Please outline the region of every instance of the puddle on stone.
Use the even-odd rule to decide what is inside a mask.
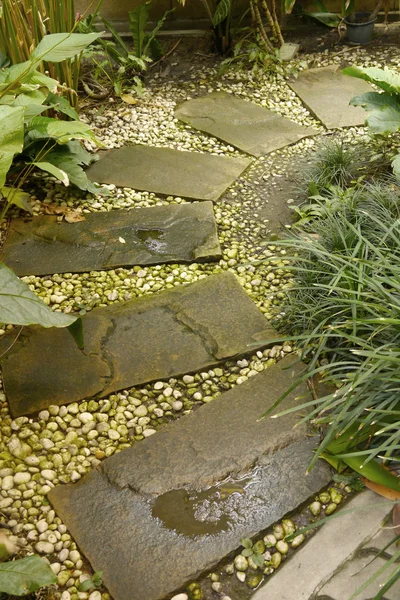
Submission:
[[[148,249],[153,252],[162,254],[167,252],[167,243],[161,239],[165,237],[165,231],[158,229],[139,229],[136,233],[138,238],[143,242],[144,242]]]
[[[190,537],[213,534],[226,531],[243,518],[243,510],[250,487],[259,482],[258,469],[255,469],[253,473],[246,475],[239,479],[228,478],[221,482],[204,490],[199,491],[183,488],[172,490],[161,495],[154,501],[152,508],[152,517],[160,519],[165,527]]]

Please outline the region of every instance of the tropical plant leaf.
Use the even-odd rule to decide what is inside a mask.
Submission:
[[[146,37],[145,44],[143,51],[143,54],[148,54],[150,49],[151,56],[154,60],[158,60],[162,57],[163,53],[161,45],[156,38],[157,34],[164,24],[167,18],[170,13],[174,12],[174,7],[173,9],[166,11],[161,19],[157,23],[151,34]]]
[[[146,2],[138,6],[133,10],[129,12],[129,26],[133,37],[135,56],[140,59],[144,53],[143,51],[145,38],[146,37],[145,30],[148,20],[150,6],[150,2]]]
[[[9,561],[0,565],[0,592],[8,594],[12,596],[23,596],[33,593],[43,587],[57,583],[57,579],[49,565],[37,555],[33,555],[13,561]]]
[[[385,106],[378,110],[372,110],[365,121],[373,133],[378,134],[387,134],[399,131],[400,127],[400,111],[398,107],[389,106]]]
[[[285,14],[290,15],[296,2],[296,0],[282,0],[282,4],[284,11]]]
[[[332,28],[337,28],[342,20],[339,15],[335,13],[325,12],[304,12],[305,15],[315,19],[319,21],[325,25]]]
[[[62,62],[79,54],[89,45],[101,36],[101,33],[90,33],[86,34],[72,33],[57,33],[44,36],[30,56],[30,61],[34,64],[40,61],[44,60],[48,62]]]
[[[63,147],[50,152],[46,156],[46,161],[52,164],[66,173],[70,181],[70,183],[83,190],[85,190],[95,194],[108,195],[109,193],[106,189],[97,186],[89,180],[86,174],[80,164],[80,160],[73,152],[63,152]]]
[[[12,107],[1,105],[0,108],[0,188],[5,184],[6,177],[12,163],[14,156],[22,151],[24,140],[24,111],[23,107]]]
[[[400,154],[398,154],[394,159],[392,162],[392,166],[394,175],[399,179],[400,179]]]
[[[58,112],[65,114],[73,120],[78,121],[79,119],[78,113],[73,109],[68,101],[65,97],[57,95],[51,92],[47,96],[46,102],[53,108]]]
[[[8,203],[13,204],[18,207],[32,214],[32,207],[30,201],[30,195],[17,188],[12,188],[4,186],[1,189],[1,193]]]
[[[42,302],[42,300],[31,291],[28,286],[15,275],[13,271],[4,264],[0,262],[0,322],[4,323],[24,326],[27,325],[38,324],[44,327],[66,327],[75,322],[76,317],[60,312],[55,312]],[[16,592],[8,592],[12,595]]]
[[[48,117],[38,116],[30,121],[28,128],[28,134],[30,139],[54,138],[59,144],[64,144],[74,139],[86,139],[98,144],[98,142],[91,129],[90,125],[77,121],[62,121]]]
[[[390,106],[394,108],[398,108],[400,116],[400,107],[397,101],[396,97],[387,92],[379,93],[381,92],[368,92],[361,95],[353,97],[350,102],[351,105],[356,106],[361,106],[368,111],[376,109],[381,109],[387,106]]]
[[[362,79],[379,87],[385,91],[394,94],[400,94],[400,74],[386,68],[382,69],[376,67],[362,68],[364,67],[351,66],[342,70],[342,73],[346,75]]]
[[[31,164],[44,171],[49,173],[55,177],[62,182],[65,186],[69,186],[69,178],[66,172],[52,164],[48,162],[33,162]]]
[[[231,0],[219,0],[218,4],[217,4],[215,12],[212,19],[212,23],[215,28],[217,26],[228,17],[231,7]]]

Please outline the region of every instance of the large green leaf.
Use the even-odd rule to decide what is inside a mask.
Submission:
[[[23,596],[33,593],[43,587],[54,584],[58,581],[48,563],[35,554],[27,557],[13,561],[9,561],[0,565],[0,592],[8,594],[12,596]]]
[[[353,97],[350,102],[351,105],[356,106],[362,106],[365,110],[370,111],[375,109],[379,110],[387,106],[391,106],[398,109],[400,114],[400,107],[397,101],[396,97],[386,92],[381,93],[377,92],[368,92],[361,95]]]
[[[39,139],[47,137],[54,138],[59,144],[63,144],[75,139],[87,139],[97,144],[98,142],[91,129],[90,125],[76,121],[62,121],[48,117],[39,116],[33,119],[30,123],[28,129],[29,137],[32,139]]]
[[[24,139],[24,111],[23,107],[10,107],[2,104],[0,107],[0,188],[4,185],[8,171],[16,154],[20,153],[23,147]]]
[[[332,28],[337,28],[341,22],[341,18],[338,14],[334,13],[326,12],[304,12],[305,15],[315,19],[321,22],[325,25]]]
[[[382,69],[375,67],[366,68],[353,66],[352,67],[348,67],[342,70],[343,74],[359,78],[376,85],[385,91],[394,94],[400,94],[400,74],[386,68]]]
[[[217,7],[213,16],[212,23],[214,27],[215,27],[221,23],[222,21],[228,17],[231,7],[231,0],[219,0]]]
[[[106,190],[97,186],[89,180],[86,174],[79,163],[82,162],[73,152],[64,151],[63,147],[52,151],[46,155],[46,161],[52,164],[66,173],[70,181],[70,183],[83,190],[89,191],[94,194],[108,195]]]
[[[400,130],[400,106],[396,96],[386,92],[381,93],[375,92],[369,92],[362,95],[352,98],[350,104],[357,106],[361,106],[370,113],[365,121],[373,133],[386,134],[396,132]]]
[[[400,154],[398,154],[394,159],[392,162],[392,166],[394,175],[400,180]]]
[[[129,12],[129,24],[133,39],[135,55],[139,58],[141,58],[143,54],[144,41],[146,36],[145,32],[145,28],[147,24],[148,20],[150,6],[150,2],[145,2],[144,4],[140,5],[133,10]]]
[[[82,52],[85,48],[102,35],[101,33],[90,33],[86,34],[72,33],[57,33],[44,36],[29,58],[33,64],[43,60],[50,62],[60,62],[73,57]]]
[[[49,173],[61,181],[65,186],[69,186],[69,178],[66,172],[52,164],[48,162],[43,161],[39,162],[35,162],[31,164],[42,170]]]
[[[49,93],[47,97],[47,103],[51,105],[57,112],[61,112],[69,117],[73,120],[79,120],[79,117],[77,113],[71,106],[67,99],[63,96],[59,96],[53,93]]]
[[[30,198],[29,194],[21,190],[21,189],[3,186],[0,192],[9,204],[13,204],[19,208],[28,212],[32,214],[32,207],[30,202]]]
[[[44,327],[66,327],[75,322],[76,317],[59,312],[55,312],[42,302],[42,300],[31,291],[28,286],[15,275],[13,271],[4,264],[0,262],[0,322],[4,323],[24,326],[27,325],[38,324]]]

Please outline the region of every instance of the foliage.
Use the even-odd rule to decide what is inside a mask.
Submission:
[[[74,31],[77,24],[74,6],[74,0],[3,0],[0,16],[0,49],[3,54],[8,57],[12,64],[22,63],[28,60],[35,48],[46,34],[66,33]],[[50,56],[46,56],[46,62],[38,68],[42,72],[48,72],[51,77],[61,82],[64,86],[64,90],[71,104],[76,107],[78,101],[77,94],[81,57],[77,51],[72,58],[65,56],[62,61],[53,61]]]
[[[51,568],[43,559],[36,555],[33,555],[12,561],[8,561],[0,565],[0,592],[15,596],[23,596],[35,592],[43,587],[55,584],[57,580]]]
[[[383,90],[383,92],[368,92],[359,96],[352,98],[351,104],[355,106],[361,106],[369,113],[366,122],[373,134],[378,135],[384,135],[400,131],[400,75],[388,68],[382,69],[374,67],[368,68],[364,68],[355,66],[346,68],[342,72],[347,75],[359,78],[375,85]],[[400,178],[400,158],[398,155],[393,161],[392,165],[395,175]]]
[[[269,53],[274,54],[276,48],[280,48],[284,43],[276,8],[276,0],[250,0],[250,8],[252,16],[252,20],[259,33],[264,46]],[[266,19],[269,27],[269,33],[263,21],[263,14]]]
[[[79,586],[78,591],[82,592],[86,592],[93,589],[99,588],[101,587],[103,582],[102,581],[103,571],[96,571],[91,577],[82,582]]]
[[[91,81],[96,78],[101,81],[107,80],[112,83],[116,94],[121,95],[127,84],[133,81],[136,87],[136,91],[140,94],[142,89],[142,84],[139,75],[147,69],[148,64],[155,60],[159,60],[163,55],[163,48],[156,36],[164,24],[168,16],[174,9],[166,11],[150,33],[146,32],[148,25],[151,0],[138,6],[133,10],[129,12],[129,25],[132,36],[133,50],[124,40],[112,24],[105,19],[101,18],[102,23],[111,36],[111,41],[101,37],[97,42],[97,47],[92,50],[90,58],[96,65],[95,77],[90,77]],[[79,30],[84,33],[92,32],[95,28],[94,24],[96,13],[79,22]],[[100,50],[105,58],[99,61],[94,55]],[[86,84],[85,89],[91,96],[95,97]]]
[[[341,7],[341,13],[339,14],[330,12],[322,0],[313,0],[313,3],[317,9],[316,11],[306,12],[304,14],[313,18],[321,22],[325,25],[329,27],[336,28],[339,26],[343,19],[354,13],[355,7],[355,0],[342,0]]]
[[[258,547],[257,543],[253,545],[251,538],[242,538],[240,541],[244,549],[241,553],[244,557],[249,558],[253,561],[256,566],[261,568],[264,567],[265,561],[263,554]]]
[[[331,464],[341,461],[374,480],[396,490],[400,490],[400,479],[389,477],[376,458],[393,460],[400,445],[400,408],[397,391],[400,381],[400,235],[400,188],[384,182],[378,186],[368,185],[358,192],[356,201],[345,211],[334,211],[292,232],[287,238],[277,242],[278,247],[289,249],[294,281],[288,292],[284,320],[280,326],[297,340],[303,358],[308,364],[303,378],[321,378],[335,385],[335,391],[302,406],[312,410],[303,420],[310,420],[325,430],[325,436],[311,464],[320,456],[330,459]]]
[[[218,52],[224,55],[229,51],[232,41],[232,17],[235,0],[201,0],[202,3],[206,11],[212,26],[216,45]],[[182,6],[185,6],[187,0],[178,0]]]
[[[280,58],[278,48],[273,51],[266,50],[265,46],[260,37],[260,33],[253,28],[247,28],[242,31],[242,35],[234,45],[232,55],[228,58],[222,61],[220,68],[220,74],[225,73],[230,67],[241,68],[248,70],[250,68],[254,75],[265,76],[266,71],[277,72],[281,66],[282,62]]]
[[[98,194],[100,190],[88,180],[81,166],[91,161],[91,155],[82,148],[77,140],[87,140],[93,143],[98,143],[89,126],[79,121],[78,116],[66,100],[55,95],[59,88],[58,82],[37,70],[44,58],[49,58],[54,62],[61,61],[66,57],[71,57],[80,52],[99,35],[94,33],[86,35],[80,34],[56,34],[45,36],[36,48],[27,62],[1,70],[0,75],[0,190],[4,203],[0,216],[1,222],[12,203],[30,212],[29,198],[21,189],[33,170],[38,168],[54,175],[66,185],[71,182],[81,188]],[[64,121],[41,115],[50,108],[60,113],[66,113],[72,121]],[[12,186],[5,186],[6,178],[13,182]]]

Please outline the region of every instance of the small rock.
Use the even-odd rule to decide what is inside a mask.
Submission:
[[[188,600],[188,595],[185,593],[181,593],[181,594],[176,595],[170,600]]]
[[[53,544],[49,542],[44,541],[40,541],[35,545],[35,549],[38,553],[43,554],[53,554],[55,549]]]
[[[101,600],[101,594],[100,592],[96,590],[97,591],[92,592],[89,597],[89,600]]]
[[[234,562],[235,567],[238,571],[242,571],[242,572],[247,570],[249,565],[248,566],[248,561],[244,556],[240,555],[239,555],[235,557]]]

